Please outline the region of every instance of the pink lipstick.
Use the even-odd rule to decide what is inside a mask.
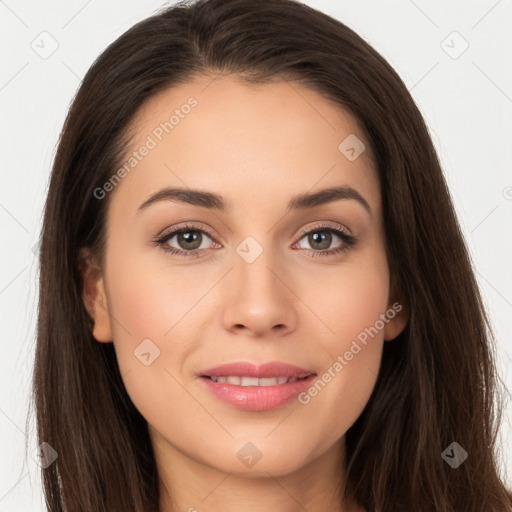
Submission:
[[[316,375],[314,371],[281,362],[271,362],[259,365],[248,362],[237,362],[222,365],[205,370],[199,374],[206,388],[218,398],[228,404],[241,410],[250,411],[265,411],[275,409],[284,405],[293,399],[310,386]]]

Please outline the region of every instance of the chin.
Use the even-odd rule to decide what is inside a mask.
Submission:
[[[273,450],[267,447],[257,451],[249,445],[245,450],[237,448],[232,457],[215,458],[210,465],[218,470],[238,476],[249,478],[257,478],[261,477],[268,478],[269,473],[275,477],[284,476],[292,473],[298,470],[306,464],[308,460],[307,454],[298,454],[296,449],[292,446],[288,452],[278,448]]]

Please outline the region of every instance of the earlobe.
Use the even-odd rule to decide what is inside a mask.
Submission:
[[[113,341],[108,303],[105,288],[103,276],[100,268],[88,253],[81,260],[80,268],[83,282],[83,289],[82,296],[84,304],[93,322],[92,333],[94,337],[97,341],[107,343]]]

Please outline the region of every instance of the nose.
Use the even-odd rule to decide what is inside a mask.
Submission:
[[[233,270],[229,274],[228,280],[225,284],[226,288],[226,297],[223,308],[222,319],[225,329],[233,333],[243,333],[248,336],[262,338],[271,338],[283,336],[295,330],[298,318],[296,308],[298,300],[292,292],[292,277],[278,263],[269,250],[263,252],[255,261],[249,263],[236,256]]]

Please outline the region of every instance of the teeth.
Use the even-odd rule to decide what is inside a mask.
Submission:
[[[260,378],[241,376],[243,377],[235,376],[220,376],[218,377],[210,377],[213,381],[221,383],[226,383],[234,385],[245,386],[273,386],[297,381],[299,379],[296,377],[289,378],[285,377]]]

